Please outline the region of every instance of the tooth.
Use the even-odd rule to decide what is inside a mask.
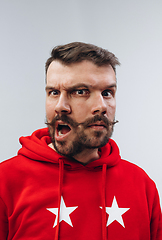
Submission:
[[[58,133],[59,136],[62,136],[63,135],[60,130]]]
[[[60,126],[61,128],[58,132],[59,137],[60,136],[65,135],[61,133],[62,129],[62,127],[64,127],[65,125],[65,127],[69,125],[67,124],[59,124],[58,127]]]

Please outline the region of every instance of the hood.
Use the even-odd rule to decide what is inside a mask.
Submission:
[[[105,146],[100,149],[99,148],[100,155],[100,159],[94,161],[84,166],[80,163],[72,159],[62,156],[48,146],[51,142],[51,139],[49,135],[48,128],[45,128],[37,130],[30,136],[24,137],[21,137],[19,140],[22,147],[18,152],[18,155],[21,155],[32,160],[48,162],[57,163],[59,164],[59,159],[62,159],[64,163],[65,167],[74,168],[86,167],[89,168],[94,168],[103,166],[103,164],[106,164],[108,168],[109,167],[115,166],[120,160],[119,150],[118,147],[115,142],[111,139],[109,141]]]
[[[99,150],[100,158],[84,166],[79,162],[73,159],[67,158],[60,155],[58,153],[48,146],[52,142],[48,132],[48,128],[43,128],[45,129],[40,129],[34,132],[31,136],[25,137],[20,137],[20,143],[22,144],[22,148],[19,150],[18,154],[32,160],[38,161],[51,162],[59,165],[59,170],[58,203],[58,215],[56,232],[54,240],[59,240],[59,233],[60,229],[59,224],[60,214],[61,202],[61,198],[63,190],[64,168],[82,169],[83,168],[95,169],[100,167],[102,172],[101,176],[102,186],[102,192],[101,190],[102,198],[102,239],[105,240],[107,239],[106,232],[106,203],[105,205],[106,197],[106,176],[107,168],[117,165],[120,160],[119,150],[115,142],[111,138],[106,145]]]

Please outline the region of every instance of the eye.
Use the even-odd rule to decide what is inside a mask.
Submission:
[[[72,93],[72,95],[84,96],[89,94],[89,90],[87,89],[76,89],[78,90],[74,90]]]
[[[50,95],[55,96],[59,94],[59,91],[57,90],[53,90],[49,91],[48,95]]]
[[[102,92],[102,96],[105,97],[109,97],[113,96],[113,92],[110,90],[106,90]]]

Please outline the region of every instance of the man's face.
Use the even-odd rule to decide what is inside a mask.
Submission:
[[[95,149],[103,146],[108,142],[113,130],[113,125],[107,122],[113,122],[115,116],[116,102],[115,98],[116,88],[116,78],[114,70],[111,66],[103,66],[99,67],[89,61],[83,61],[79,63],[72,64],[67,66],[58,61],[53,61],[50,65],[47,72],[46,99],[46,112],[47,122],[50,123],[49,130],[55,150],[63,155],[70,156],[74,156],[86,149]]]

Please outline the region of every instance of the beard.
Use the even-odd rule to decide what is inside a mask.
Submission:
[[[112,135],[114,126],[114,124],[118,122],[119,121],[114,121],[112,122],[107,119],[107,117],[103,116],[96,115],[92,118],[90,118],[83,122],[79,123],[70,118],[69,116],[65,115],[60,115],[62,116],[56,115],[51,122],[45,122],[48,126],[50,136],[55,150],[61,155],[69,157],[73,157],[78,154],[82,152],[85,149],[94,149],[99,148],[104,146],[108,143],[109,139]],[[70,131],[74,131],[73,132],[75,136],[73,140],[61,141],[56,141],[55,137],[56,127],[56,121],[58,121],[59,120],[63,121],[66,124],[70,125],[71,129]],[[92,130],[90,131],[88,130],[90,124],[94,124],[100,121],[104,122],[105,127],[103,131]]]

